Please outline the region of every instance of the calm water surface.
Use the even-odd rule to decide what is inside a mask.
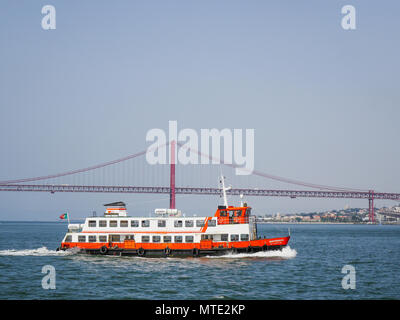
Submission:
[[[55,251],[66,231],[66,223],[0,222],[0,299],[400,299],[400,226],[346,225],[258,225],[259,235],[270,237],[286,235],[289,226],[291,233],[290,247],[276,254],[266,253],[232,255],[218,258],[152,259],[133,257],[88,256]],[[56,290],[43,290],[41,284],[43,276],[41,272],[44,265],[53,265],[56,270]],[[356,271],[356,290],[344,290],[340,284],[345,275],[341,273],[342,267],[348,264],[354,266]]]

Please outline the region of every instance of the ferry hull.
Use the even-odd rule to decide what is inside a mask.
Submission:
[[[202,247],[202,243],[198,244],[193,244],[192,248],[181,248],[170,245],[171,247],[166,246],[162,247],[158,246],[155,247],[150,244],[136,244],[135,248],[125,248],[124,244],[118,245],[114,244],[98,247],[81,245],[73,243],[65,244],[58,249],[62,250],[66,250],[70,248],[75,248],[79,249],[79,253],[94,255],[130,256],[135,256],[152,258],[173,257],[175,258],[215,256],[219,256],[228,254],[249,253],[253,253],[265,251],[281,250],[287,246],[290,237],[288,237],[269,239],[263,239],[248,241],[245,243],[241,242],[224,244],[227,246],[212,244],[206,248]]]

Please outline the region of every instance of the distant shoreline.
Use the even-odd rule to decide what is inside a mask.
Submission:
[[[346,222],[257,222],[257,224],[301,224],[320,225],[330,224],[333,225],[379,225],[378,223],[372,224],[368,223],[364,223]],[[382,225],[400,225],[400,223],[382,223]]]
[[[366,223],[362,223],[344,222],[257,222],[257,224],[368,224]]]

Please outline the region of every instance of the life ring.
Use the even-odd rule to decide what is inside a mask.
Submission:
[[[167,255],[167,256],[171,254],[171,249],[168,247],[167,246],[164,250],[165,255]]]
[[[145,251],[142,247],[140,248],[139,248],[138,252],[137,250],[138,256],[144,256],[145,252]]]
[[[197,248],[193,248],[192,253],[193,256],[196,257],[199,255],[199,249]]]
[[[105,254],[108,252],[108,248],[106,246],[102,246],[99,251],[100,251],[100,253],[104,255]]]

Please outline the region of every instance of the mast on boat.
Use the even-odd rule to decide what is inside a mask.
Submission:
[[[222,193],[225,207],[228,207],[228,205],[226,191],[230,190],[232,188],[231,186],[227,187],[225,187],[225,177],[222,175],[221,174],[220,182],[222,186]]]

